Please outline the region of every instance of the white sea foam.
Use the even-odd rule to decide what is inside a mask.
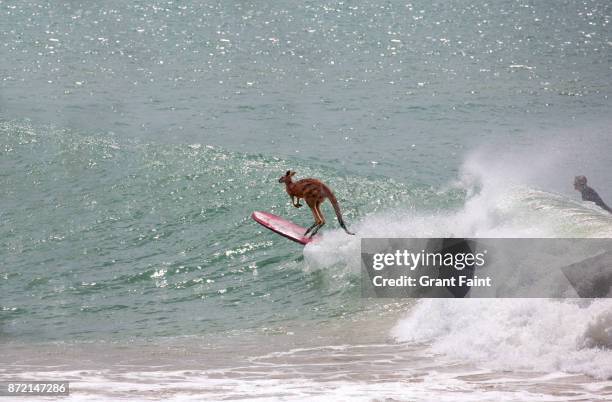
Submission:
[[[427,342],[433,352],[499,369],[528,369],[586,374],[600,378],[612,378],[612,300],[493,299],[445,300],[420,300],[393,329],[392,334],[398,341]],[[396,211],[368,216],[354,227],[359,235],[356,239],[338,231],[325,234],[324,241],[307,246],[304,253],[309,268],[340,268],[356,273],[360,270],[359,251],[361,237],[612,237],[612,218],[597,207],[561,195],[540,190],[537,184],[545,181],[545,176],[555,171],[556,161],[538,159],[537,164],[506,157],[494,162],[477,154],[465,163],[459,180],[449,186],[465,189],[468,201],[457,211]],[[518,276],[529,272],[513,272]]]
[[[468,300],[429,299],[420,301],[392,331],[392,335],[401,341],[429,342],[433,352],[473,362],[479,362],[496,369],[529,369],[545,371],[561,371],[573,373],[582,373],[603,379],[612,377],[612,350],[609,346],[612,342],[612,303],[609,299],[594,301],[568,301],[545,299],[474,299]]]
[[[70,395],[62,400],[77,401],[137,400],[191,401],[198,400],[216,401],[227,400],[247,400],[335,401],[339,400],[368,401],[375,399],[405,399],[407,395],[414,401],[543,401],[561,401],[597,399],[609,382],[599,383],[580,381],[567,386],[568,376],[560,373],[531,377],[527,379],[515,376],[499,376],[479,370],[456,370],[428,365],[426,370],[395,373],[386,377],[369,378],[368,382],[351,377],[357,375],[346,369],[339,374],[336,365],[321,364],[320,370],[325,373],[324,377],[309,372],[315,363],[307,363],[303,366],[270,364],[264,367],[241,367],[219,370],[118,371],[114,370],[78,371],[47,371],[23,373],[24,378],[44,378],[70,382]],[[572,394],[557,392],[561,389],[572,389]],[[405,380],[399,382],[396,378],[397,374],[402,374]],[[541,386],[537,391],[529,388],[534,384]],[[50,400],[46,397],[34,398],[28,400]]]

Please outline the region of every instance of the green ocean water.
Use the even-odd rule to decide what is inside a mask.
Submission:
[[[156,145],[118,142],[112,138],[87,137],[64,130],[48,130],[42,134],[27,126],[3,123],[1,127],[6,146],[3,151],[4,223],[2,227],[3,335],[23,339],[85,339],[109,336],[171,336],[258,327],[302,318],[327,319],[360,309],[358,277],[348,275],[335,285],[320,271],[304,272],[301,247],[263,229],[249,218],[256,208],[291,217],[305,225],[312,219],[308,212],[293,213],[276,178],[288,167],[301,162],[260,155],[241,154],[198,145]],[[348,172],[317,166],[302,170],[335,182],[338,194],[359,193],[358,198],[341,197],[347,220],[353,221],[365,213],[426,199],[432,190],[397,183],[391,179],[352,177]],[[454,202],[459,202],[463,195],[457,191]]]
[[[0,340],[67,341],[169,337],[280,328],[291,322],[320,323],[384,312],[385,306],[360,299],[359,276],[352,258],[358,239],[345,240],[326,204],[328,246],[308,251],[258,226],[249,217],[252,210],[266,210],[307,226],[312,218],[306,209],[293,209],[277,178],[291,168],[301,177],[319,177],[334,189],[349,225],[361,234],[431,236],[452,234],[597,236],[610,230],[607,218],[580,203],[570,184],[574,174],[586,174],[604,199],[612,200],[610,114],[612,44],[611,5],[606,1],[498,1],[485,2],[224,2],[0,2],[0,280]],[[482,197],[478,208],[469,203],[487,187],[505,192],[505,184],[521,186],[498,198]]]

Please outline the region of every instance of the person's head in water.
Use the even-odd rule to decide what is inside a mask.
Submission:
[[[574,188],[578,191],[582,191],[586,188],[587,184],[587,179],[585,176],[581,175],[580,176],[576,176],[574,180]]]
[[[587,178],[581,175],[575,177],[574,182],[574,187],[577,191],[581,192],[581,197],[583,201],[589,201],[593,202],[600,207],[607,211],[612,213],[612,208],[608,207],[595,190],[587,185]]]

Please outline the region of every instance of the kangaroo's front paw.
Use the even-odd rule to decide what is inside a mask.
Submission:
[[[303,205],[299,203],[293,205],[297,208],[299,208]]]

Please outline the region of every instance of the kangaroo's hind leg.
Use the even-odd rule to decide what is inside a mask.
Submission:
[[[307,236],[310,231],[315,228],[318,224],[316,221],[315,223],[308,228],[304,234],[304,236]]]
[[[308,233],[320,224],[320,221],[318,215],[316,211],[316,203],[315,203],[311,201],[307,201],[307,203],[310,208],[312,213],[315,220],[314,224],[308,228],[304,234],[304,236],[308,235]]]
[[[320,208],[322,201],[318,201],[315,206],[315,211],[318,217],[319,221],[319,223],[316,228],[312,232],[310,237],[313,237],[318,231],[326,222],[323,214]]]

